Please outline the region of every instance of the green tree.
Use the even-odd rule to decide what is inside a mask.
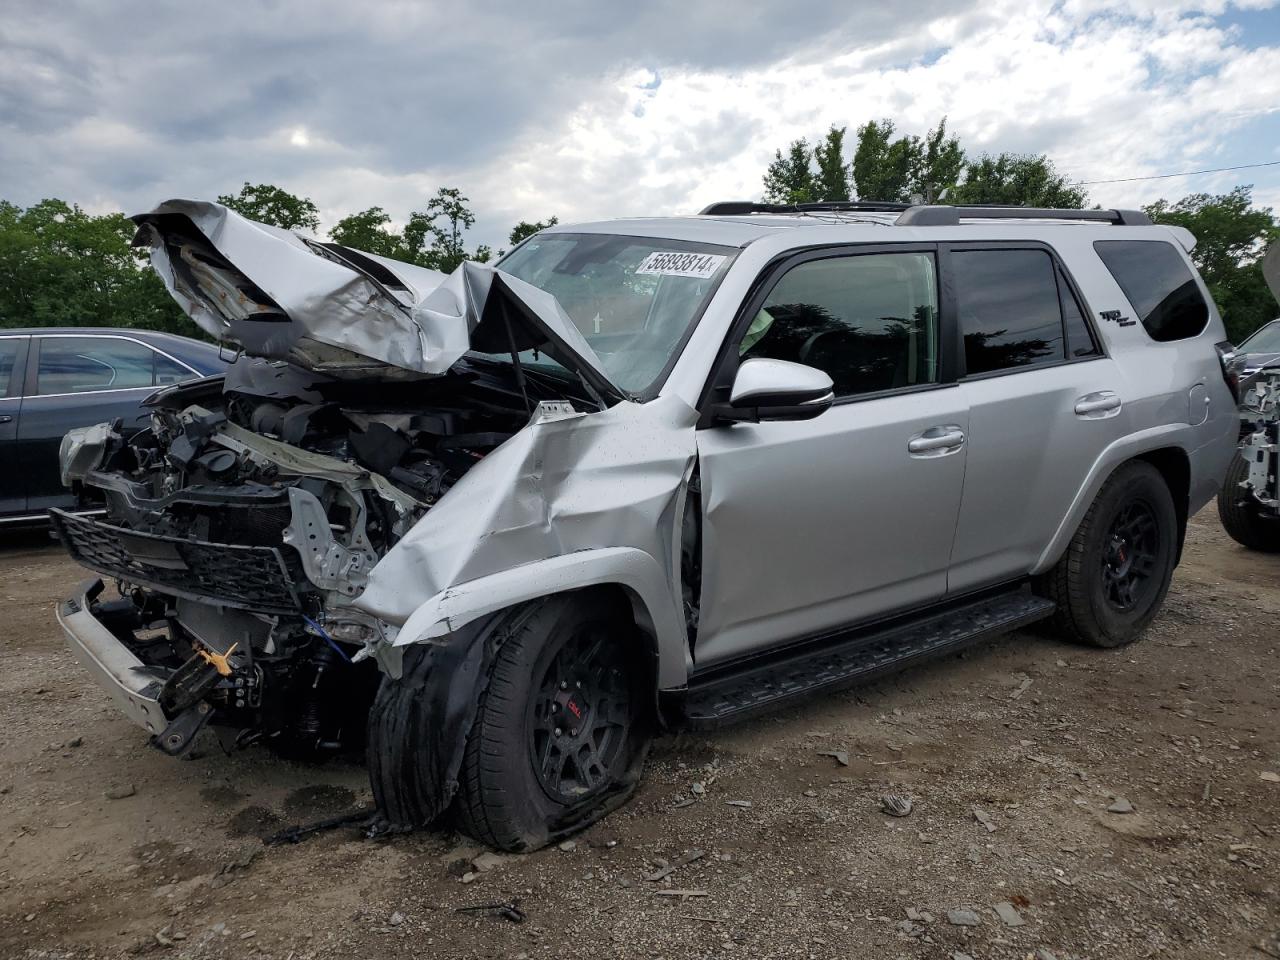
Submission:
[[[1052,162],[1044,155],[1025,155],[1002,153],[997,156],[985,155],[967,164],[963,180],[949,198],[951,202],[974,204],[1012,204],[1036,207],[1067,208],[1083,208],[1088,201],[1087,193],[1069,182],[1067,178],[1057,172]]]
[[[1191,255],[1224,319],[1229,338],[1237,344],[1264,323],[1277,317],[1277,303],[1266,284],[1261,271],[1261,257],[1268,245],[1280,239],[1280,224],[1270,208],[1253,208],[1252,203],[1252,186],[1241,186],[1223,195],[1193,194],[1173,203],[1161,199],[1145,209],[1155,222],[1185,227],[1197,238],[1197,244]]]
[[[858,128],[852,170],[853,180],[859,199],[907,202],[916,196],[927,202],[936,202],[945,191],[954,187],[965,164],[965,155],[957,137],[947,135],[945,117],[922,139],[916,135],[893,136],[897,125],[891,120],[871,121]]]
[[[121,214],[92,215],[59,199],[47,199],[25,209],[0,200],[0,327],[89,325],[128,326],[198,335],[195,327],[168,294],[158,276],[149,267],[145,252],[130,247],[136,226]]]
[[[407,259],[407,252],[403,236],[387,228],[392,219],[381,207],[375,206],[340,219],[329,232],[331,241],[362,251],[395,259]]]
[[[857,129],[857,143],[852,162],[852,178],[858,199],[903,202],[909,199],[913,182],[913,172],[918,162],[919,140],[915,137],[901,137],[893,139],[895,124],[892,120],[870,121]]]
[[[816,145],[813,151],[814,159],[817,169],[814,185],[817,200],[824,201],[848,201],[850,197],[850,168],[844,159],[844,144],[846,128],[833,126],[828,131],[823,141]]]
[[[785,157],[781,150],[775,151],[775,159],[769,166],[763,178],[765,200],[770,203],[791,204],[812,202],[818,199],[819,185],[816,181],[812,169],[813,152],[804,138],[792,142]]]
[[[514,226],[509,235],[509,243],[514,247],[529,237],[559,223],[558,216],[552,216],[548,220],[535,222],[521,221]]]
[[[318,208],[310,198],[299,197],[273,185],[267,184],[251,184],[246,181],[237,195],[219,195],[218,201],[249,219],[289,230],[303,229],[314,232],[319,226]]]
[[[937,202],[958,183],[966,163],[966,157],[957,137],[946,135],[946,118],[944,117],[935,128],[927,133],[918,151],[917,162],[913,171],[912,191],[929,203]]]
[[[465,232],[475,224],[475,216],[467,205],[470,201],[456,188],[441,187],[428,202],[425,210],[411,213],[403,235],[406,248],[414,260],[422,265],[448,273],[454,271],[465,259],[476,259],[468,256],[465,247]],[[492,252],[486,247],[477,250],[476,254],[488,258]]]

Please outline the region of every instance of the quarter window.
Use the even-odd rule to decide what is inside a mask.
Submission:
[[[177,383],[190,379],[196,376],[186,367],[158,353],[154,356],[154,384],[159,386]]]
[[[1110,240],[1094,242],[1094,248],[1126,296],[1149,335],[1157,341],[1170,341],[1197,336],[1208,322],[1208,307],[1191,271],[1182,257],[1171,243],[1163,241]]]
[[[129,340],[105,337],[46,337],[41,340],[37,378],[37,394],[46,395],[147,387],[155,385],[154,360],[156,354],[148,347]]]
[[[1044,250],[962,250],[952,254],[959,321],[964,341],[966,372],[971,375],[1061,361],[1066,358],[1062,304],[1054,262]]]
[[[832,379],[836,396],[848,396],[932,383],[938,380],[937,283],[934,257],[928,252],[851,255],[809,261],[792,268],[774,287],[763,306],[753,318],[738,348],[741,357],[790,360],[824,370]]]

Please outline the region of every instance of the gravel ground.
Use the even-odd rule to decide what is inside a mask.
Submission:
[[[334,829],[295,846],[264,847],[259,838],[284,826],[342,813],[371,800],[362,767],[340,761],[316,768],[278,761],[257,748],[227,756],[207,733],[190,759],[176,761],[150,749],[65,652],[51,609],[81,575],[42,534],[8,535],[0,550],[0,956],[19,958],[150,956],[160,958],[572,957],[1043,958],[1280,958],[1280,839],[1280,628],[1280,558],[1250,554],[1230,542],[1207,511],[1196,518],[1165,611],[1142,643],[1113,652],[1070,647],[1026,631],[881,682],[710,735],[668,737],[657,743],[640,792],[631,805],[562,847],[523,857],[488,857],[461,836],[439,831],[370,842],[352,828]],[[457,909],[515,901],[526,920]],[[912,811],[900,818],[881,811],[885,794],[910,798]]]

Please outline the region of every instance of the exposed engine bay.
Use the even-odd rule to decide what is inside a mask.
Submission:
[[[543,374],[514,377],[511,365],[467,357],[445,375],[369,380],[339,379],[279,361],[240,357],[225,376],[168,388],[150,399],[151,426],[131,432],[107,423],[69,434],[62,447],[63,479],[91,503],[105,501],[106,517],[95,519],[56,510],[52,521],[76,560],[117,583],[120,599],[93,598],[93,614],[143,663],[155,680],[164,729],[153,729],[153,742],[168,753],[182,753],[207,723],[223,728],[226,746],[262,741],[284,755],[310,758],[362,742],[367,712],[380,676],[370,653],[390,628],[353,606],[373,565],[472,467],[526,424],[531,402],[580,400],[581,386]]]

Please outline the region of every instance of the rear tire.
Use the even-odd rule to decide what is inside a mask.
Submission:
[[[1103,486],[1057,565],[1037,582],[1037,591],[1057,603],[1057,611],[1050,623],[1057,634],[1073,642],[1107,648],[1122,646],[1138,638],[1157,614],[1166,595],[1175,563],[1179,535],[1177,515],[1170,491],[1158,469],[1140,460],[1120,466]]]
[[[1270,553],[1280,552],[1280,519],[1267,516],[1248,490],[1239,485],[1248,478],[1249,464],[1238,454],[1233,459],[1217,499],[1218,512],[1222,525],[1229,536],[1244,547],[1256,551]]]
[[[454,809],[461,829],[480,842],[507,851],[529,851],[590,823],[625,799],[639,774],[648,747],[650,706],[654,694],[639,654],[641,648],[634,624],[607,593],[583,592],[542,600],[500,647],[466,747]]]

